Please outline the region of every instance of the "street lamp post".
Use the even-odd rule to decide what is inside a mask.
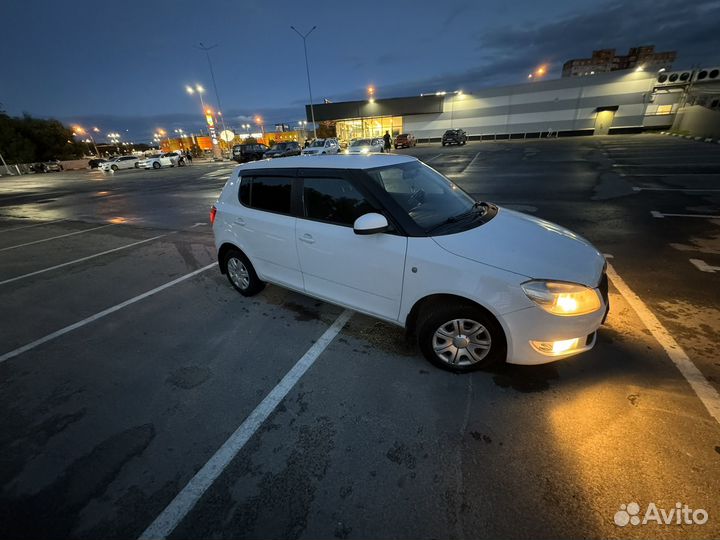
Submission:
[[[96,154],[99,158],[100,155],[94,139],[91,133],[86,131],[85,129],[78,125],[79,126],[75,126],[74,131],[78,134],[82,135],[83,134],[87,134],[89,139],[90,139],[94,148]],[[99,128],[95,127],[91,130],[99,133]]]
[[[206,46],[201,42],[197,48],[205,52],[206,54],[214,90],[216,97],[218,112],[223,130],[224,131],[226,130],[224,120],[222,113],[222,108],[217,87],[210,55],[209,51],[217,47],[218,45]]]
[[[317,139],[317,131],[315,122],[313,102],[309,69],[309,65],[308,58],[306,42],[307,38],[316,28],[314,25],[306,34],[302,34],[293,26],[289,27],[298,34],[302,38],[303,42],[304,51],[309,94],[310,102],[311,119],[313,124],[314,138]]]
[[[205,90],[201,85],[197,84],[194,87],[186,86],[186,91],[191,95],[197,93],[199,96],[204,118],[205,118],[208,124],[209,132],[210,133],[213,146],[213,153],[216,159],[222,159],[222,154],[217,139],[214,135],[214,121],[211,126],[212,114],[211,116],[212,111],[206,107],[203,98],[203,94]],[[221,115],[221,120],[223,121]]]

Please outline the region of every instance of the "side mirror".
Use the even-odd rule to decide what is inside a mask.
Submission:
[[[386,232],[388,230],[389,226],[387,219],[383,215],[376,213],[369,213],[361,216],[355,220],[353,228],[356,235],[368,235]]]

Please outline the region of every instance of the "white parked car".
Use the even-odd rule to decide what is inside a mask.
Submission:
[[[333,155],[321,160],[302,156],[244,164],[232,173],[211,213],[220,270],[243,296],[255,295],[267,281],[404,327],[417,337],[421,351],[434,365],[462,373],[497,363],[540,364],[592,349],[597,331],[609,309],[604,257],[586,240],[558,225],[484,202],[478,202],[445,177],[413,157],[385,154],[366,156]]]
[[[116,171],[121,169],[125,169],[138,168],[139,157],[135,156],[122,156],[110,159],[101,163],[99,166],[100,169],[104,171]]]
[[[338,140],[334,138],[329,138],[325,139],[316,139],[311,143],[309,147],[302,150],[302,155],[315,155],[336,154],[340,151],[340,146]]]
[[[147,157],[140,161],[139,166],[148,169],[152,168],[157,169],[164,167],[173,167],[177,165],[182,166],[186,164],[178,152],[170,152],[168,153],[157,154]]]
[[[384,141],[380,138],[372,138],[370,139],[357,139],[350,143],[345,153],[351,154],[384,153]]]

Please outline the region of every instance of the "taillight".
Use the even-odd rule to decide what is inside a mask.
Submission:
[[[213,224],[214,224],[215,219],[217,211],[216,207],[213,205],[211,208],[209,218],[210,216],[210,223]]]

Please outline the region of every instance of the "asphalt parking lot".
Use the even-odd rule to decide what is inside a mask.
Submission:
[[[237,295],[217,269],[208,212],[232,167],[200,163],[183,169],[107,173],[83,171],[0,179],[0,426],[0,538],[134,538],[167,534],[172,538],[451,538],[508,537],[710,538],[720,536],[720,191],[720,146],[655,135],[471,143],[460,148],[425,145],[399,152],[416,155],[478,197],[565,225],[591,240],[609,258],[612,310],[593,351],[564,361],[536,367],[507,366],[491,372],[455,375],[432,368],[399,329],[272,285],[250,300]],[[707,524],[616,526],[614,514],[630,502],[670,509],[678,502],[708,512]],[[266,403],[274,403],[250,429],[243,428]],[[296,376],[299,359],[308,363],[307,371]]]

